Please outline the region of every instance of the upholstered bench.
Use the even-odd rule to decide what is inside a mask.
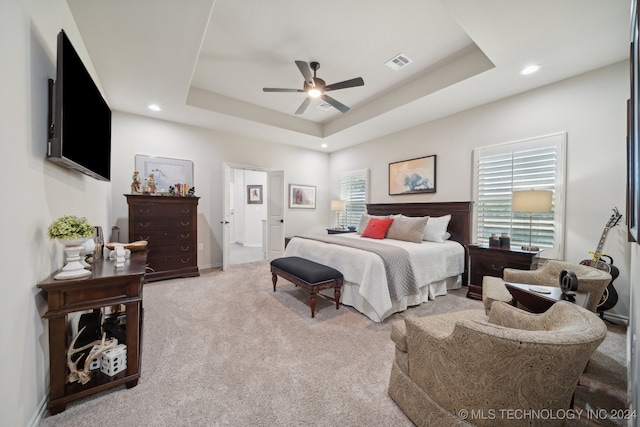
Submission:
[[[277,275],[308,291],[310,296],[311,318],[315,317],[316,296],[319,290],[334,288],[334,294],[336,305],[336,309],[339,309],[339,304],[341,293],[341,289],[344,279],[342,273],[335,269],[304,258],[292,256],[294,257],[284,257],[275,259],[270,263],[271,267],[272,278],[274,293],[276,289]]]

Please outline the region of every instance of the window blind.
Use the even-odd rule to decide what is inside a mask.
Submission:
[[[345,201],[345,208],[344,212],[340,213],[340,223],[349,226],[357,226],[361,216],[366,212],[366,204],[368,201],[368,169],[358,170],[359,171],[345,172],[340,174],[340,198]]]
[[[526,141],[522,141],[474,150],[475,180],[475,224],[477,243],[487,244],[491,234],[509,233],[512,246],[529,245],[530,238],[533,245],[543,248],[545,257],[560,257],[562,246],[562,233],[559,232],[564,222],[563,202],[564,187],[565,138],[563,133]],[[552,212],[528,214],[512,212],[511,200],[513,191],[531,189],[553,191]]]

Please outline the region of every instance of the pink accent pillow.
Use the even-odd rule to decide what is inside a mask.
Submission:
[[[376,239],[384,239],[387,232],[393,221],[392,218],[385,219],[371,218],[368,223],[363,233],[362,232],[362,237],[366,237]]]

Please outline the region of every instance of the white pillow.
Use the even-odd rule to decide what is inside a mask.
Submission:
[[[443,242],[451,236],[447,231],[447,228],[451,218],[450,214],[439,217],[429,217],[424,233],[424,240],[428,241],[437,242]]]

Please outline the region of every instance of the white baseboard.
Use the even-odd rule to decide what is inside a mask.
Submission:
[[[44,418],[47,409],[46,408],[48,401],[49,390],[48,389],[39,404],[36,412],[27,425],[27,427],[37,427]]]

